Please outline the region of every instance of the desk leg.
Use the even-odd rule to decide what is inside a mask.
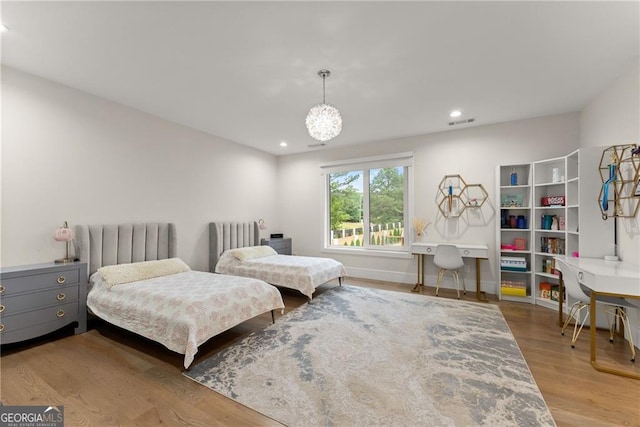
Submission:
[[[415,286],[412,290],[412,292],[422,292],[423,288],[424,276],[424,254],[417,254],[417,282]]]
[[[633,372],[610,368],[599,365],[596,360],[596,299],[597,293],[592,290],[590,297],[590,357],[591,365],[597,370],[603,372],[635,379],[640,379],[640,375],[633,373]]]
[[[481,279],[480,264],[481,258],[476,258],[476,288],[477,300],[483,302],[488,302],[488,297],[487,297],[485,292],[481,290]]]
[[[564,326],[563,302],[564,290],[564,286],[563,273],[560,271],[558,271],[559,275],[559,284],[558,307],[558,317],[559,315],[558,322],[559,326],[562,327]]]

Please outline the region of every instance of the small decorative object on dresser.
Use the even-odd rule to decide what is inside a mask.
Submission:
[[[53,237],[57,241],[65,242],[66,246],[65,258],[55,260],[56,263],[68,263],[78,261],[78,259],[74,257],[70,257],[70,242],[74,239],[74,234],[72,229],[68,227],[67,221],[65,221],[63,226],[56,230]]]
[[[8,267],[0,269],[0,344],[14,343],[41,336],[59,329],[74,322],[78,325],[74,328],[76,334],[85,332],[87,327],[86,293],[87,279],[87,263],[76,262],[63,264],[55,263],[48,263],[15,267]]]

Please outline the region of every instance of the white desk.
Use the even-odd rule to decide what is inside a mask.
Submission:
[[[640,266],[626,262],[606,261],[602,259],[580,258],[564,257],[566,262],[577,269],[579,282],[591,289],[590,314],[590,356],[591,364],[596,370],[637,379],[640,379],[640,375],[626,371],[605,367],[597,363],[596,358],[596,296],[600,295],[640,299]],[[558,306],[562,311],[562,304]]]
[[[412,292],[421,292],[424,285],[424,255],[435,255],[436,248],[440,244],[447,244],[454,245],[459,249],[461,257],[475,258],[476,266],[476,281],[477,299],[480,301],[488,301],[485,293],[481,291],[480,259],[488,259],[488,246],[484,244],[454,243],[450,242],[418,242],[411,245],[411,253],[418,256],[418,263],[417,282]]]

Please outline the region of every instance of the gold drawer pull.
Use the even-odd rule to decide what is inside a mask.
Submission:
[[[59,293],[56,297],[56,298],[58,301],[62,301],[65,300],[66,296],[64,293]]]
[[[64,284],[66,282],[66,278],[63,276],[59,276],[57,279],[57,283],[60,284]]]
[[[65,313],[65,311],[63,310],[58,310],[56,314],[57,317],[60,318],[64,317]]]
[[[5,327],[4,324],[0,324],[0,332],[1,332],[3,331]]]
[[[0,313],[4,312],[5,310],[5,306],[0,304]]]
[[[4,293],[4,292],[6,288],[2,285],[0,285],[0,294]]]

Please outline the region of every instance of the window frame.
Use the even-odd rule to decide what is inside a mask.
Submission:
[[[413,210],[413,153],[408,152],[379,156],[353,159],[329,163],[321,165],[324,194],[324,220],[322,226],[322,252],[374,255],[396,257],[406,257],[413,242],[413,233],[408,233],[410,221],[410,214]],[[404,244],[400,246],[379,246],[370,244],[370,233],[364,233],[364,246],[331,246],[332,239],[330,227],[330,204],[331,200],[330,183],[330,177],[332,173],[355,171],[363,171],[363,215],[365,228],[369,229],[369,200],[370,170],[375,169],[403,167],[403,202]]]

